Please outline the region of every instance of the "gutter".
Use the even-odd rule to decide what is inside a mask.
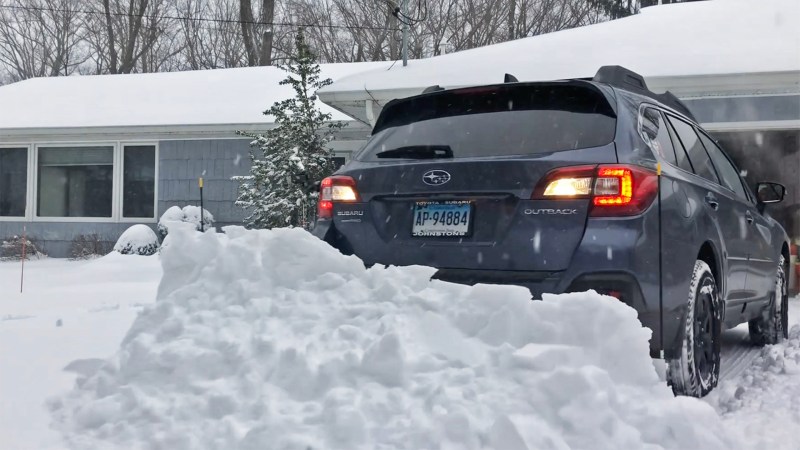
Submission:
[[[0,129],[0,143],[32,143],[79,140],[84,141],[136,140],[187,140],[210,139],[251,139],[240,135],[236,131],[242,131],[250,133],[262,133],[275,127],[273,123],[232,123],[228,124],[159,125],[120,126],[100,127],[53,127],[31,128],[14,128]],[[363,124],[353,121],[348,123],[347,127],[339,133],[341,140],[363,139],[364,129]]]

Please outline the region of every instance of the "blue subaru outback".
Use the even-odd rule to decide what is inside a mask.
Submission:
[[[605,66],[593,78],[545,82],[519,82],[510,75],[504,84],[448,90],[433,86],[420,95],[390,102],[383,110],[365,147],[347,165],[321,183],[315,234],[344,253],[358,255],[366,264],[425,265],[438,268],[435,278],[463,284],[492,283],[526,286],[533,294],[594,290],[614,297],[636,309],[642,323],[653,331],[650,353],[667,361],[668,380],[676,394],[703,396],[716,386],[720,365],[720,332],[748,321],[752,342],[763,346],[786,338],[788,300],[786,278],[789,249],[787,233],[765,210],[765,204],[782,201],[786,188],[776,183],[757,183],[752,191],[732,161],[672,94],[652,94],[641,76],[619,66]]]

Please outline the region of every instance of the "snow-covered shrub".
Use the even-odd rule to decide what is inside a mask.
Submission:
[[[193,223],[198,231],[200,230],[201,217],[200,208],[197,206],[190,205],[183,208],[184,222]],[[214,226],[214,217],[208,210],[204,209],[203,211],[202,220],[203,225],[202,229],[207,230]]]
[[[106,255],[112,251],[113,247],[113,241],[108,240],[96,233],[82,234],[75,237],[71,242],[70,257],[76,260],[89,259],[94,257]]]
[[[173,206],[169,208],[164,212],[159,220],[157,228],[162,241],[168,233],[170,223],[179,222],[191,223],[195,225],[195,229],[199,231],[201,230],[200,224],[201,220],[200,207],[190,205],[181,209],[179,206]],[[214,223],[214,216],[208,210],[204,209],[203,218],[203,230],[207,230],[213,227]]]
[[[17,235],[3,239],[0,245],[0,260],[6,261],[13,260],[18,260],[22,259],[23,249],[23,237]],[[39,259],[46,256],[43,252],[41,252],[31,239],[29,236],[24,240],[26,241],[25,252],[25,260]]]
[[[167,224],[170,222],[183,222],[184,216],[182,209],[178,206],[172,206],[165,211],[160,218],[157,227],[158,233],[162,240],[168,233],[168,228]]]
[[[155,254],[158,250],[159,244],[158,238],[154,231],[149,226],[138,224],[127,229],[120,237],[114,247],[114,251],[118,252],[124,255],[134,254],[147,256]]]

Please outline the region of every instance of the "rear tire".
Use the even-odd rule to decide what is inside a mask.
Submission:
[[[679,355],[675,359],[667,360],[667,380],[676,395],[699,397],[705,396],[717,385],[720,367],[721,306],[719,300],[717,286],[711,269],[705,261],[698,260],[695,264],[690,284],[682,344]]]
[[[763,311],[760,317],[749,322],[749,329],[751,341],[758,346],[771,345],[779,343],[784,339],[788,337],[788,290],[786,284],[786,263],[785,259],[782,255],[779,259],[779,265],[776,276],[774,293],[772,293],[769,306]]]

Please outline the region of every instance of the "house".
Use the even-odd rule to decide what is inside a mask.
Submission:
[[[69,257],[73,239],[94,234],[112,244],[127,227],[140,222],[154,227],[161,214],[172,205],[199,204],[198,177],[204,177],[204,207],[215,216],[217,225],[241,224],[245,212],[234,205],[238,186],[230,177],[248,173],[250,140],[236,131],[262,132],[273,126],[271,118],[262,114],[272,103],[293,96],[290,87],[278,85],[287,74],[274,66],[201,71],[147,74],[83,76],[32,79],[0,87],[0,240],[26,232],[45,253],[53,257]],[[344,163],[370,133],[366,125],[320,103],[321,108],[348,125],[330,145],[339,163]],[[355,72],[391,66],[387,63],[322,64],[322,76],[335,79]]]
[[[786,202],[769,208],[796,241],[800,238],[800,27],[796,24],[800,14],[800,3],[796,0],[715,0],[672,4],[645,8],[639,14],[621,19],[410,62],[408,66],[396,65],[389,70],[378,70],[355,74],[338,80],[318,93],[325,103],[363,122],[373,124],[383,106],[393,99],[415,95],[434,85],[449,88],[502,82],[505,72],[523,81],[536,81],[592,77],[602,65],[621,65],[643,75],[650,89],[656,92],[670,91],[682,99],[695,116],[725,147],[740,167],[747,170],[746,179],[753,183],[760,180],[780,181],[788,186]]]

